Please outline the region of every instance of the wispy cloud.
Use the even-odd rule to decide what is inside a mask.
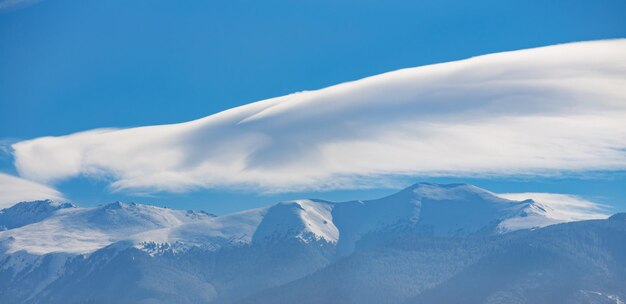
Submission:
[[[29,179],[50,183],[82,175],[110,179],[112,189],[138,191],[183,191],[199,187],[252,187],[266,191],[300,190],[306,188],[351,188],[364,179],[394,175],[476,175],[547,174],[591,170],[622,170],[626,168],[626,39],[569,44],[483,56],[461,61],[401,70],[314,91],[302,92],[250,104],[186,123],[125,129],[94,130],[60,137],[47,137],[19,142],[13,145],[16,167],[21,175]]]
[[[0,12],[16,9],[27,7],[43,1],[44,0],[0,0]]]
[[[7,174],[0,173],[0,209],[8,207],[18,202],[43,199],[64,200],[63,195],[58,191],[50,187]]]
[[[529,192],[525,193],[510,193],[498,194],[498,196],[513,200],[522,201],[520,200],[532,199],[537,202],[548,207],[546,211],[554,219],[565,221],[575,221],[593,219],[603,219],[608,217],[609,206],[604,205],[590,201],[579,196],[568,194],[546,193],[536,193]]]

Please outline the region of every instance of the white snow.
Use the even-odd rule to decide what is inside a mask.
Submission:
[[[333,221],[332,213],[331,213],[333,205],[331,204],[317,202],[310,200],[298,200],[294,202],[302,207],[302,211],[298,214],[304,223],[306,231],[313,233],[318,239],[323,239],[332,243],[337,242],[339,236],[339,232]]]
[[[68,208],[75,208],[76,206],[70,203],[64,203],[48,200],[44,200],[40,201],[24,202],[16,204],[11,207],[0,210],[0,230],[16,228],[36,222],[51,216],[61,209]]]
[[[7,248],[6,252],[11,253],[22,250],[35,254],[42,254],[54,252],[60,252],[80,254],[92,252],[119,240],[127,239],[134,234],[161,228],[178,226],[188,222],[206,220],[211,217],[207,215],[138,204],[124,204],[120,202],[91,208],[69,208],[57,210],[52,216],[35,223],[6,231],[0,232],[0,242]]]
[[[465,235],[481,231],[503,233],[521,229],[530,229],[572,220],[571,213],[564,206],[577,206],[577,219],[584,219],[583,210],[588,210],[595,205],[587,201],[563,202],[546,204],[530,200],[517,201],[500,197],[493,193],[471,185],[461,184],[440,185],[423,183],[414,185],[390,196],[376,200],[336,203],[314,200],[299,200],[284,202],[268,207],[253,209],[216,217],[201,212],[183,211],[138,204],[113,203],[102,206],[87,208],[78,208],[72,205],[46,201],[19,204],[11,208],[0,211],[0,222],[3,214],[19,214],[28,220],[27,224],[0,232],[0,249],[6,254],[17,257],[52,253],[87,254],[119,241],[131,241],[124,243],[154,253],[161,248],[179,250],[192,247],[201,247],[213,250],[229,246],[235,246],[284,238],[294,238],[306,243],[313,241],[323,241],[337,244],[340,253],[349,253],[361,237],[372,232],[383,231],[404,225],[420,227],[437,235]],[[557,199],[563,196],[533,196],[538,197]],[[587,218],[595,218],[596,213],[590,213]],[[18,260],[12,259],[9,263],[16,264]]]
[[[334,204],[322,201],[308,200],[295,200],[291,201],[282,202],[268,208],[263,220],[256,229],[253,241],[258,242],[287,238],[294,238],[306,243],[313,241],[324,241],[330,243],[335,243],[339,236],[339,232],[333,221],[332,211]]]
[[[593,300],[594,303],[609,303],[620,304],[624,304],[624,300],[623,302],[618,295],[608,294],[596,291],[583,290],[579,290],[588,296],[592,296],[590,300]]]
[[[177,226],[151,230],[133,235],[130,239],[139,244],[147,242],[164,243],[174,244],[175,243],[183,243],[187,246],[212,247],[217,248],[224,246],[244,244],[250,243],[253,235],[268,208],[259,208],[233,213],[232,214],[195,221],[188,222]]]

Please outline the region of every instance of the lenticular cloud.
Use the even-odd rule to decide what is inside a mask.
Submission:
[[[65,136],[38,138],[13,144],[15,164],[21,176],[41,182],[49,183],[82,175],[110,179],[112,189],[138,191],[182,191],[199,187],[228,187],[251,186],[270,192],[308,188],[352,188],[365,178],[407,174],[442,174],[460,176],[471,174],[545,174],[586,170],[626,170],[626,40],[609,40],[568,44],[482,56],[460,61],[400,70],[318,90],[302,92],[249,104],[186,123],[123,129],[100,129]]]
[[[53,188],[6,174],[0,172],[0,209],[9,207],[16,203],[24,201],[29,201],[41,199],[48,199],[63,200],[64,198],[62,194]]]

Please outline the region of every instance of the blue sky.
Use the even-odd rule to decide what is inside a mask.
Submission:
[[[626,1],[262,1],[103,1],[45,0],[30,6],[0,11],[0,137],[4,145],[20,140],[52,135],[62,135],[102,127],[127,127],[184,122],[255,101],[304,90],[310,90],[402,68],[456,60],[483,54],[577,41],[626,37]],[[56,184],[69,198],[86,205],[120,199],[221,213],[262,205],[289,198],[312,197],[340,200],[358,197],[369,198],[391,193],[393,189],[314,191],[283,194],[260,194],[250,191],[215,189],[172,194],[158,193],[147,197],[109,191],[102,181],[80,178]],[[553,192],[577,194],[614,205],[617,210],[626,210],[626,175],[622,172],[595,172],[557,177],[473,178],[415,176],[401,178],[408,184],[423,180],[439,182],[470,182],[496,192]],[[15,175],[11,157],[5,154],[0,157],[1,171]]]

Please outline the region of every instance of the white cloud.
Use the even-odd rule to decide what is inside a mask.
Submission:
[[[545,210],[551,218],[565,222],[572,221],[576,221],[594,219],[604,219],[609,216],[606,212],[609,206],[607,206],[590,201],[575,195],[551,193],[534,193],[528,192],[526,193],[510,193],[498,194],[498,196],[513,200],[522,201],[520,200],[532,199],[544,206],[549,207]]]
[[[266,191],[300,190],[306,188],[350,188],[367,179],[397,175],[471,175],[550,174],[571,171],[626,169],[626,39],[569,44],[482,56],[461,61],[400,70],[315,91],[302,92],[250,104],[186,123],[135,128],[95,130],[59,137],[45,137],[13,144],[16,169],[28,179],[51,183],[81,175],[109,179],[114,190],[147,191],[183,191],[199,187],[252,187]]]
[[[0,209],[12,206],[13,204],[24,201],[29,201],[41,199],[63,200],[64,199],[62,194],[53,188],[10,175],[2,173],[0,173]]]
[[[42,1],[43,0],[0,0],[0,12],[8,10],[17,9],[27,7],[33,5]]]

